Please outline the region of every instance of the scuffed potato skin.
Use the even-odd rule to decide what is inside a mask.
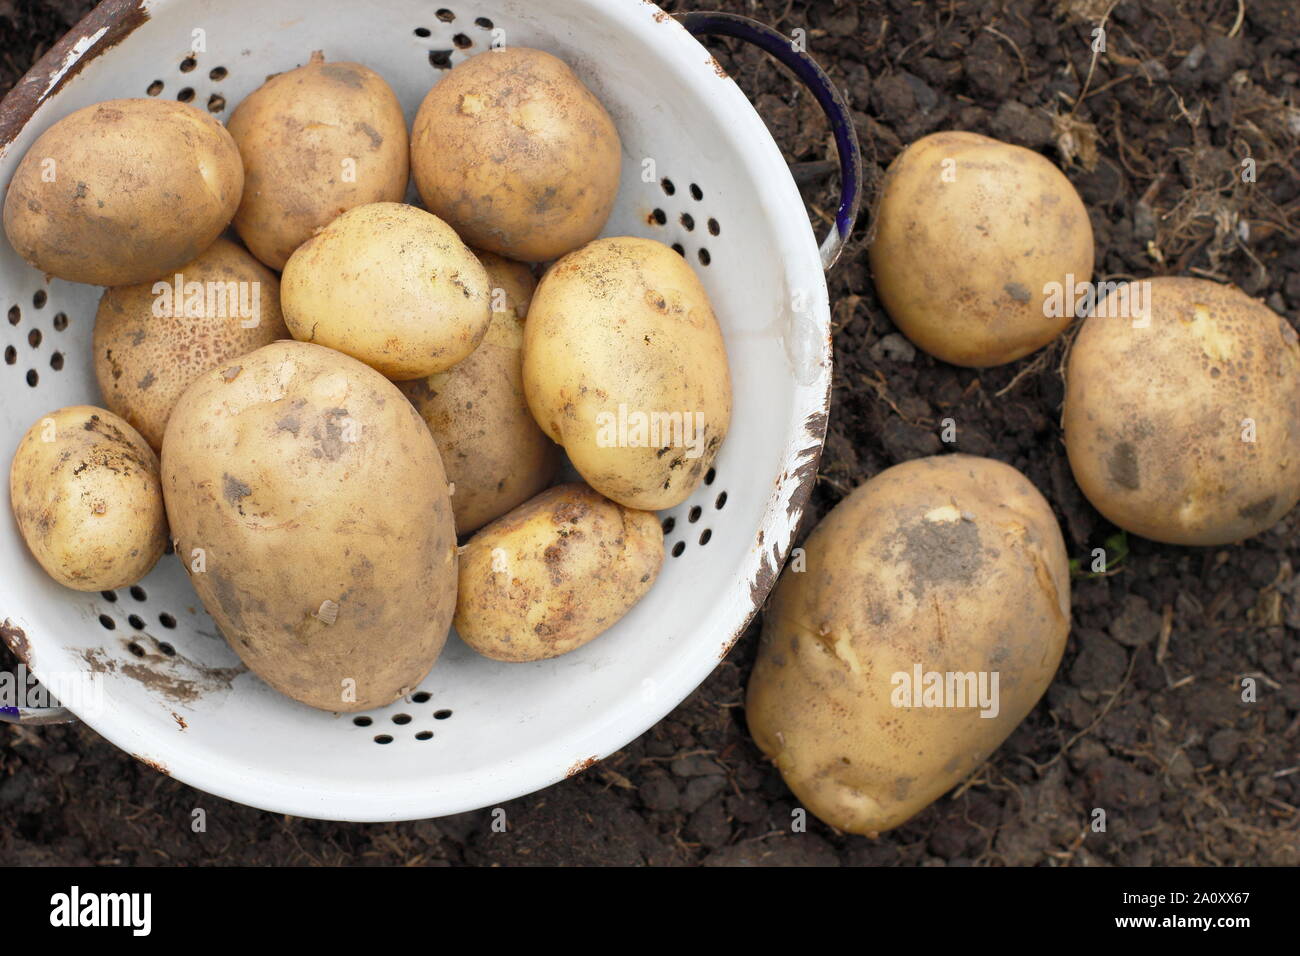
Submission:
[[[1049,685],[1063,653],[1069,629],[1069,567],[1063,540],[1047,501],[1017,470],[998,462],[963,454],[913,460],[888,469],[855,490],[829,513],[805,543],[806,570],[785,570],[765,614],[759,654],[748,688],[746,715],[755,742],[775,763],[802,805],[832,827],[872,836],[904,823],[978,767],[1025,717]],[[912,674],[918,663],[924,672],[999,672],[998,715],[984,718],[978,708],[894,707],[894,673]]]
[[[552,487],[481,530],[462,550],[455,626],[458,634],[473,650],[498,661],[523,662],[552,658],[584,646],[614,624],[650,590],[663,563],[663,530],[654,514],[620,507],[579,482]]]
[[[81,591],[104,591],[132,585],[148,574],[166,549],[167,531],[157,457],[144,440],[129,424],[107,410],[89,406],[72,406],[56,411],[36,422],[21,439],[12,462],[10,476],[11,505],[21,535],[39,564],[57,583]]]
[[[235,243],[219,237],[201,256],[177,270],[182,283],[222,284],[237,283],[250,290],[246,303],[252,305],[251,286],[257,284],[257,314],[246,319],[234,308],[225,308],[227,315],[207,314],[206,295],[203,314],[185,315],[186,302],[172,294],[175,315],[154,315],[154,307],[161,300],[153,282],[109,288],[102,295],[96,315],[93,339],[96,378],[107,407],[137,429],[156,452],[161,449],[167,419],[182,393],[199,374],[278,339],[290,337],[280,311],[280,290],[278,277]],[[174,288],[174,275],[158,280]],[[246,329],[242,323],[256,320],[256,325]],[[229,301],[238,302],[239,291]]]
[[[452,513],[440,459],[429,430],[395,386],[359,362],[317,345],[286,341],[274,343],[202,375],[183,395],[168,424],[162,454],[164,495],[178,553],[202,602],[241,659],[273,688],[310,706],[332,711],[356,711],[382,706],[409,692],[425,677],[442,650],[455,605],[457,567]]]
[[[552,260],[594,239],[606,223],[616,201],[621,169],[621,145],[617,129],[602,105],[562,60],[541,51],[514,47],[484,52],[455,67],[433,87],[422,102],[411,130],[411,167],[416,186],[427,209],[449,222],[469,244],[517,260],[536,262]]]
[[[12,246],[26,261],[47,274],[67,280],[102,286],[128,285],[156,279],[193,260],[217,238],[230,222],[239,203],[245,180],[239,154],[229,132],[215,118],[187,104],[160,99],[128,99],[103,102],[72,113],[46,130],[28,150],[9,184],[4,207],[4,227]]]
[[[422,416],[434,437],[453,490],[452,505],[459,535],[471,533],[542,491],[554,479],[559,463],[559,448],[539,429],[528,408],[522,381],[523,326],[536,282],[527,266],[484,251],[473,250],[487,271],[492,299],[503,307],[494,313],[483,341],[470,356],[446,372],[398,384]]]
[[[1072,185],[1056,166],[1038,153],[973,133],[954,131],[931,134],[911,144],[889,166],[873,218],[875,233],[868,250],[876,290],[891,319],[912,342],[935,358],[964,367],[987,367],[1005,364],[1035,351],[1056,338],[1073,320],[1067,308],[1058,317],[1045,314],[1046,284],[1091,281],[1094,262],[1093,234],[1086,208]]]
[[[326,62],[318,51],[305,66],[271,77],[237,106],[227,124],[243,158],[246,188],[234,220],[235,228],[254,255],[271,268],[281,271],[296,248],[342,213],[361,204],[385,201],[398,202],[404,197],[409,176],[409,143],[404,114],[395,93],[377,73],[358,63]]]
[[[1086,320],[1070,351],[1063,419],[1066,447],[1076,482],[1094,507],[1117,526],[1152,540],[1185,545],[1223,545],[1243,540],[1274,526],[1300,499],[1300,338],[1285,319],[1235,288],[1200,279],[1161,276],[1150,281],[1150,325],[1135,328],[1133,318],[1095,316]],[[1116,289],[1101,306],[1112,316],[1122,290]]]
[[[384,202],[360,206],[346,212],[294,252],[281,277],[282,306],[285,322],[295,339],[329,347],[358,359],[393,380],[411,380],[446,370],[469,356],[481,342],[491,322],[491,301],[487,271],[449,226],[433,214],[405,204]]]
[[[555,263],[541,279],[525,324],[524,387],[535,420],[553,440],[564,447],[577,471],[598,492],[627,507],[653,511],[673,507],[688,498],[707,473],[729,429],[732,397],[725,343],[706,292],[691,267],[673,249],[652,240],[624,237],[599,239]],[[695,436],[699,454],[689,444],[661,431],[659,443],[638,447],[602,427],[622,406],[630,413],[679,413],[704,416]]]

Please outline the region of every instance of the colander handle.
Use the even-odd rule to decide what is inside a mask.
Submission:
[[[862,164],[859,143],[849,107],[842,94],[818,63],[806,52],[798,49],[792,40],[766,24],[744,16],[725,12],[689,12],[676,15],[679,21],[694,37],[723,36],[735,38],[759,47],[789,67],[812,93],[824,111],[833,132],[839,157],[841,196],[834,227],[821,244],[820,253],[824,269],[829,269],[837,260],[853,229],[860,208],[862,179]]]

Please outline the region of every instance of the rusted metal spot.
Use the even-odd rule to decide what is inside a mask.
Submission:
[[[182,716],[175,712],[172,712],[171,715],[174,720],[182,731],[187,730],[187,723]]]
[[[137,754],[132,754],[137,760],[159,773],[170,777],[171,775],[167,767],[159,761],[153,760]]]
[[[33,664],[27,637],[24,631],[7,618],[0,625],[0,636],[12,652],[29,670],[33,669]]]
[[[54,95],[86,66],[122,41],[150,19],[142,0],[104,0],[66,34],[26,73],[0,104],[0,148],[7,147],[18,135],[41,104]]]
[[[725,79],[729,79],[729,75],[724,68],[716,58],[710,55],[708,62],[718,77]]]
[[[580,760],[573,764],[566,773],[566,778],[571,778],[585,771],[598,762],[599,758],[596,756],[593,756]]]

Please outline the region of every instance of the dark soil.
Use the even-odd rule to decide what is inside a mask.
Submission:
[[[645,736],[574,779],[507,805],[508,833],[494,833],[487,812],[397,825],[348,825],[283,818],[205,796],[136,762],[82,726],[0,730],[0,863],[428,864],[1298,864],[1300,860],[1300,521],[1299,509],[1271,531],[1231,549],[1174,548],[1130,537],[1124,562],[1108,576],[1075,579],[1073,633],[1057,679],[1040,705],[973,778],[904,826],[875,840],[842,835],[812,820],[807,833],[790,833],[795,801],[744,730],[743,690],[757,642],[754,626],[701,689]],[[1092,210],[1099,276],[1199,275],[1234,282],[1300,325],[1300,111],[1300,9],[1290,0],[1235,0],[1130,0],[1114,7],[1107,25],[1107,50],[1090,70],[1092,33],[1108,4],[1102,0],[1048,2],[708,0],[790,31],[806,29],[808,47],[845,90],[855,111],[872,187],[903,144],[935,129],[966,128],[1038,149],[1064,167]],[[1064,342],[1011,366],[980,373],[946,366],[907,346],[875,299],[865,255],[866,215],[857,236],[830,277],[835,324],[836,370],[830,432],[805,531],[848,491],[888,465],[954,448],[938,438],[942,418],[958,423],[957,450],[1004,460],[1025,472],[1054,504],[1072,554],[1081,558],[1116,532],[1081,498],[1066,463],[1058,424]],[[814,103],[765,58],[721,44],[716,55],[753,100],[792,163],[814,163],[828,156],[827,129]],[[0,80],[7,88],[87,4],[0,1]],[[836,202],[835,182],[809,166],[805,197],[821,233]],[[198,804],[208,809],[209,833],[192,834],[189,813]],[[1245,185],[1237,174],[1247,154],[1257,161],[1258,182]],[[1242,703],[1241,680],[1255,677],[1259,702]],[[1088,827],[1095,806],[1108,810],[1106,833]]]

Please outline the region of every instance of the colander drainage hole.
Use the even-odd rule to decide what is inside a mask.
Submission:
[[[688,231],[693,231],[695,226],[694,218],[688,213],[683,213],[680,218],[681,225]]]
[[[651,213],[650,221],[654,224],[662,226],[666,224],[667,219],[666,214],[662,209],[657,208]]]
[[[159,621],[165,628],[174,629],[177,624],[176,619],[168,613],[164,612],[159,615]]]
[[[689,187],[691,196],[697,201],[701,201],[703,198],[703,194],[701,189],[697,184],[693,183]]]
[[[4,354],[4,360],[6,364],[11,365],[15,364],[17,357],[17,351],[12,345],[6,347]]]
[[[705,529],[702,533],[699,539],[699,543],[701,546],[706,545],[711,539],[712,534],[711,529]]]
[[[456,48],[463,50],[472,47],[473,41],[466,35],[462,33],[459,33],[453,36],[453,42]]]
[[[43,308],[47,301],[47,293],[43,290],[38,290],[33,296],[33,306],[38,309]]]
[[[104,628],[108,630],[115,630],[116,624],[114,620],[109,616],[105,614],[101,614],[99,617],[99,621]]]
[[[147,95],[156,97],[161,93],[164,88],[164,84],[162,80],[156,79],[147,87],[146,91]]]
[[[679,243],[672,244],[672,249],[685,259],[686,254],[684,247]]]
[[[55,314],[53,321],[53,325],[56,331],[65,331],[68,325],[68,318],[66,314],[61,312]]]
[[[193,100],[196,92],[191,88],[187,87],[184,88],[178,93],[177,98],[179,102],[187,103]]]
[[[117,594],[113,591],[101,591],[101,596],[106,600],[110,602],[117,602]]]
[[[443,22],[453,22],[455,19],[455,14],[450,10],[445,8],[441,8],[436,11],[436,15],[439,20]]]
[[[29,345],[33,348],[38,348],[42,340],[42,335],[40,329],[32,329],[28,335],[28,339]]]
[[[701,248],[698,252],[698,259],[702,266],[708,266],[711,262],[711,255],[707,249],[708,248]]]
[[[166,642],[158,642],[158,649],[166,656],[170,657],[175,656],[176,652],[173,646]]]
[[[51,368],[56,371],[61,371],[64,366],[64,355],[60,352],[54,352],[51,357],[50,362]]]
[[[671,516],[663,520],[662,527],[663,533],[666,535],[671,533],[675,527],[675,518]]]
[[[358,716],[353,718],[354,725],[360,727],[365,727],[369,726],[373,723],[372,718],[365,716]]]
[[[494,28],[494,24],[492,20],[486,17],[479,17],[474,20],[476,25],[485,30],[491,30]]]
[[[703,509],[699,506],[693,506],[688,513],[688,521],[691,523],[695,523],[700,517]]]
[[[431,32],[428,28],[420,27],[414,29],[414,35],[421,38],[426,38],[431,36]]]
[[[685,551],[685,542],[679,541],[674,546],[671,552],[671,556],[675,558],[680,556]]]
[[[225,79],[228,74],[228,70],[223,66],[217,66],[212,69],[209,74],[209,77],[212,81],[219,82]]]
[[[142,659],[146,653],[140,645],[134,641],[133,641],[128,644],[128,650],[135,656]]]
[[[129,594],[137,601],[142,602],[146,600],[147,596],[144,590],[139,585],[129,587]]]
[[[132,614],[128,616],[128,622],[131,626],[133,628],[137,630],[143,630],[145,626],[144,620],[137,615]]]
[[[713,218],[709,218],[707,222],[707,228],[710,234],[717,237],[720,233],[720,226],[717,220]]]
[[[434,68],[446,70],[451,68],[451,50],[434,50],[429,52],[429,61]]]
[[[674,184],[669,178],[665,177],[660,182],[661,187],[665,193],[670,196],[674,195],[676,191],[676,188]]]
[[[711,485],[714,481],[716,477],[716,468],[710,467],[705,476],[704,481],[705,485]]]
[[[412,700],[414,703],[421,704],[428,702],[431,698],[430,692],[420,691],[412,695]]]
[[[375,737],[374,740],[377,744],[386,745],[392,743],[394,738],[392,736],[385,734],[380,734]]]
[[[21,312],[19,306],[13,304],[8,312],[8,321],[13,326],[17,326],[21,320]]]
[[[193,71],[197,65],[197,61],[194,57],[190,56],[182,60],[179,66],[180,71],[187,73]]]
[[[391,718],[393,723],[399,725],[405,725],[410,723],[412,719],[409,714],[396,714]]]
[[[34,369],[28,371],[26,377],[27,384],[31,387],[35,387],[39,381],[39,375]]]
[[[435,712],[433,715],[436,720],[444,720],[450,718],[453,712],[449,709],[442,709]]]
[[[422,731],[415,734],[415,739],[421,741],[425,741],[433,738],[434,734],[430,731]]]
[[[223,95],[214,93],[209,97],[207,108],[210,113],[218,113],[224,110],[226,106],[226,101]]]

